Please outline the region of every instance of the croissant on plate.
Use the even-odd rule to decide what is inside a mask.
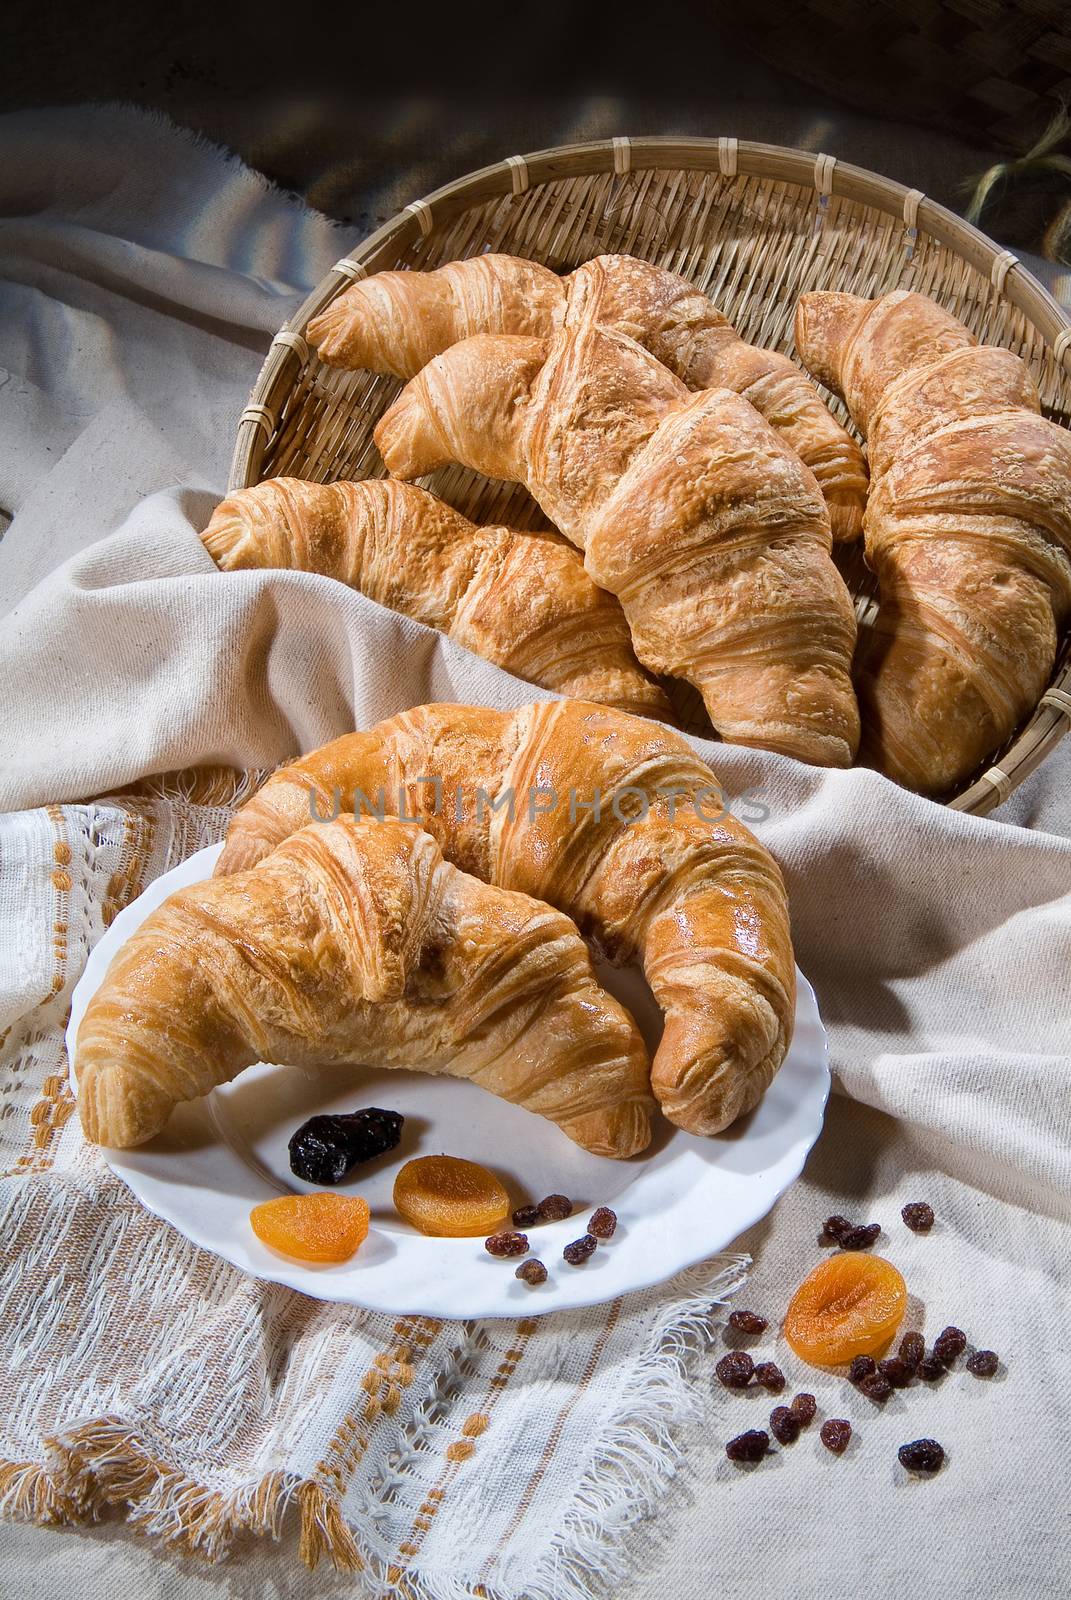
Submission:
[[[552,1121],[584,1148],[605,1156],[628,1157],[649,1143],[651,1103],[645,1047],[629,1015],[597,983],[586,947],[569,917],[525,895],[485,884],[447,863],[434,840],[415,826],[348,817],[299,829],[248,871],[199,884],[172,895],[120,949],[86,1012],[76,1040],[80,1115],[87,1138],[110,1146],[135,1146],[161,1130],[176,1103],[204,1095],[259,1060],[303,1067],[340,1064],[412,1068],[464,1078]]]
[[[866,551],[881,586],[876,624],[860,640],[858,676],[867,758],[896,781],[925,793],[942,794],[963,782],[1035,706],[1054,669],[1059,631],[1071,613],[1071,434],[1040,416],[1037,389],[1022,359],[1005,349],[980,345],[958,319],[921,293],[898,291],[873,301],[842,293],[808,293],[799,302],[796,337],[801,356],[819,379],[842,394],[856,423],[868,438],[873,485],[865,521]]]
[[[745,396],[788,442],[814,474],[826,500],[834,539],[852,539],[861,531],[867,484],[865,460],[858,444],[836,420],[806,375],[786,356],[747,344],[706,296],[680,276],[628,255],[600,255],[563,279],[537,263],[509,255],[487,254],[427,272],[382,272],[350,286],[308,325],[308,336],[325,364],[413,378],[432,358],[464,338],[483,333],[550,337],[562,322],[572,327],[592,320],[624,332],[646,348],[691,389],[727,388]]]
[[[588,322],[545,341],[515,336],[476,336],[454,345],[423,368],[378,423],[375,440],[392,475],[409,480],[451,461],[526,485],[553,523],[581,550],[591,580],[619,597],[638,658],[649,670],[682,678],[699,688],[714,727],[730,742],[761,746],[821,765],[850,766],[858,743],[858,712],[849,672],[857,627],[850,596],[832,561],[829,518],[812,473],[745,399],[725,388],[694,393],[629,336]]]
[[[495,884],[522,891],[567,911],[608,959],[623,964],[638,958],[665,1017],[665,1031],[654,1059],[650,1084],[668,1119],[696,1134],[715,1134],[756,1105],[784,1058],[791,1037],[795,999],[795,973],[784,884],[775,861],[747,829],[724,811],[715,778],[682,737],[653,723],[578,701],[557,701],[506,712],[460,705],[425,705],[343,738],[280,769],[233,818],[217,873],[246,871],[314,816],[358,809],[416,817],[457,866]]]
[[[549,690],[672,721],[673,713],[661,689],[645,674],[634,657],[626,619],[617,601],[590,580],[577,553],[554,533],[517,533],[504,527],[478,527],[430,493],[414,486],[383,480],[318,484],[292,479],[270,479],[225,498],[200,537],[221,570],[257,567],[298,569],[335,578],[380,603],[437,629],[491,662]]]

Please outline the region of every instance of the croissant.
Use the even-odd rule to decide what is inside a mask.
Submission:
[[[308,336],[324,363],[411,378],[434,357],[462,339],[482,332],[550,337],[560,323],[599,322],[632,336],[692,389],[727,388],[744,395],[780,433],[813,472],[827,502],[834,539],[852,539],[860,533],[868,483],[862,449],[832,415],[810,381],[787,356],[747,344],[706,296],[680,276],[628,255],[596,257],[564,279],[537,263],[509,255],[487,254],[427,272],[382,272],[350,286],[308,325]]]
[[[757,745],[830,767],[850,765],[858,743],[858,712],[849,674],[856,628],[851,598],[831,559],[829,518],[812,474],[746,400],[725,389],[689,394],[684,384],[628,336],[589,322],[544,341],[514,336],[476,336],[453,346],[423,369],[380,420],[374,437],[392,474],[408,480],[451,461],[525,484],[555,525],[582,550],[591,580],[621,600],[638,658],[649,670],[686,679],[700,690],[715,728],[730,742]]]
[[[633,653],[626,620],[617,601],[590,581],[576,552],[553,533],[520,534],[503,527],[479,528],[427,491],[406,484],[376,480],[325,485],[291,479],[271,479],[223,500],[201,537],[220,568],[274,567],[310,571],[341,580],[378,602],[441,631],[469,649],[521,677],[553,691],[672,721],[674,715],[662,690],[641,669]]]
[[[815,375],[841,394],[868,441],[873,484],[865,522],[866,552],[879,580],[880,602],[874,626],[859,640],[858,687],[864,714],[865,757],[897,782],[926,793],[942,794],[961,784],[1007,738],[1036,704],[1053,671],[1059,633],[1071,610],[1071,434],[1040,416],[1037,389],[1024,363],[1009,350],[979,345],[960,321],[922,294],[898,291],[872,301],[841,293],[808,294],[798,304],[796,339],[802,356]]]
[[[651,1104],[645,1047],[629,1015],[597,983],[585,945],[568,917],[525,895],[486,885],[448,864],[434,840],[415,826],[350,818],[301,828],[248,872],[203,883],[171,896],[120,949],[78,1031],[79,1112],[87,1138],[111,1146],[137,1145],[161,1130],[176,1103],[202,1096],[259,1059],[303,1067],[349,1063],[412,1068],[464,1078],[549,1119],[584,1148],[606,1156],[628,1157],[649,1143]]]
[[[343,738],[279,770],[233,818],[217,873],[246,871],[314,816],[358,809],[415,817],[461,870],[549,902],[568,913],[611,961],[641,960],[652,992],[665,1013],[665,1030],[651,1069],[651,1086],[668,1119],[694,1133],[715,1134],[757,1104],[788,1050],[794,1014],[795,974],[784,885],[776,863],[749,831],[724,811],[713,775],[679,735],[647,721],[576,701],[557,701],[506,712],[458,705],[425,705]]]

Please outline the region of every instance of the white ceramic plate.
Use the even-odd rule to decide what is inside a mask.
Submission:
[[[510,1316],[589,1305],[658,1283],[723,1248],[765,1214],[797,1175],[821,1128],[829,1084],[826,1040],[812,988],[800,974],[794,1043],[757,1112],[723,1137],[701,1140],[659,1122],[653,1146],[641,1156],[621,1163],[584,1153],[546,1120],[499,1100],[467,1082],[407,1072],[333,1068],[313,1072],[260,1064],[209,1096],[176,1109],[163,1135],[138,1149],[104,1152],[109,1164],[147,1208],[194,1242],[250,1273],[315,1297],[397,1314],[418,1313],[447,1318]],[[399,1110],[406,1118],[400,1147],[359,1169],[341,1188],[364,1195],[372,1210],[372,1228],[354,1260],[320,1268],[296,1263],[263,1246],[249,1227],[249,1208],[275,1194],[309,1189],[289,1172],[287,1140],[308,1116],[372,1105]],[[533,1290],[515,1278],[515,1262],[491,1259],[479,1239],[431,1239],[417,1233],[393,1211],[390,1192],[399,1166],[414,1155],[443,1152],[474,1159],[498,1172],[517,1204],[561,1191],[577,1203],[573,1218],[528,1230],[533,1250],[550,1270],[547,1283]],[[72,1079],[76,1081],[75,1039],[82,1016],[119,947],[169,894],[210,876],[221,846],[200,851],[155,881],[117,917],[92,952],[73,997],[67,1040]],[[600,978],[633,1012],[650,1045],[658,1041],[661,1016],[639,973],[600,967]],[[580,1268],[563,1263],[562,1247],[582,1233],[591,1208],[610,1203],[620,1218],[615,1236]]]

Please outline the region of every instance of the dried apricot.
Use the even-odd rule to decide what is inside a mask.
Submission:
[[[447,1155],[433,1155],[410,1160],[400,1170],[395,1181],[393,1195],[395,1207],[402,1216],[425,1234],[448,1237],[488,1236],[495,1233],[510,1213],[510,1200],[506,1190],[495,1176],[477,1163]]]
[[[278,1252],[302,1261],[321,1263],[340,1263],[352,1257],[367,1235],[369,1226],[369,1207],[362,1198],[333,1192],[313,1192],[279,1197],[259,1204],[250,1211],[250,1223],[255,1234],[262,1242]]]
[[[784,1335],[797,1355],[816,1365],[838,1365],[860,1355],[871,1355],[886,1347],[904,1315],[907,1302],[907,1288],[901,1273],[885,1258],[852,1252],[839,1253],[822,1261],[799,1286],[790,1303],[784,1323]]]

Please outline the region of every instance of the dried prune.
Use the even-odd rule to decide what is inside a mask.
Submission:
[[[917,1369],[925,1354],[925,1343],[921,1333],[912,1331],[904,1335],[899,1348],[899,1358],[914,1370]]]
[[[566,1196],[559,1194],[552,1194],[545,1197],[539,1202],[537,1207],[540,1217],[546,1221],[552,1221],[563,1220],[572,1214],[573,1206],[572,1201]]]
[[[935,1440],[928,1438],[921,1438],[901,1446],[898,1451],[898,1457],[901,1463],[907,1470],[917,1474],[930,1474],[936,1472],[941,1466],[945,1458],[943,1447]]]
[[[538,1286],[547,1280],[548,1274],[546,1266],[539,1259],[533,1258],[521,1263],[517,1268],[515,1276],[532,1286]]]
[[[765,1331],[769,1325],[767,1319],[752,1311],[744,1309],[739,1309],[731,1312],[728,1318],[728,1325],[736,1331],[752,1335],[758,1335]]]
[[[291,1137],[288,1146],[291,1171],[300,1179],[318,1185],[334,1185],[340,1183],[354,1167],[396,1147],[400,1140],[404,1117],[398,1112],[370,1107],[351,1113],[316,1115],[306,1121]]]
[[[849,1366],[848,1373],[849,1380],[854,1384],[858,1384],[861,1380],[873,1374],[876,1370],[877,1364],[871,1355],[859,1355],[852,1360]]]
[[[995,1351],[989,1350],[976,1350],[967,1360],[965,1364],[967,1369],[975,1376],[987,1378],[994,1376],[999,1369],[999,1358]]]
[[[899,1271],[882,1257],[851,1251],[828,1256],[813,1270],[794,1293],[784,1320],[784,1334],[795,1353],[816,1365],[837,1365],[861,1354],[874,1354],[887,1346],[906,1310],[907,1287]]]
[[[751,1356],[744,1350],[733,1350],[722,1356],[716,1364],[715,1371],[720,1382],[726,1387],[732,1389],[745,1389],[754,1375],[754,1364]]]
[[[603,1240],[609,1239],[614,1235],[618,1221],[616,1213],[610,1207],[602,1206],[595,1210],[588,1222],[588,1232]]]
[[[314,1192],[280,1197],[256,1205],[250,1212],[250,1224],[258,1239],[276,1251],[302,1261],[321,1263],[338,1263],[348,1260],[367,1236],[369,1225],[369,1207],[363,1198],[331,1192]]]
[[[897,1356],[882,1360],[878,1365],[878,1372],[895,1388],[904,1388],[910,1384],[914,1376],[914,1367]]]
[[[916,1376],[928,1382],[938,1381],[947,1374],[947,1366],[935,1356],[931,1355],[923,1358],[916,1370]]]
[[[950,1325],[940,1333],[934,1343],[932,1351],[933,1356],[947,1367],[953,1363],[966,1347],[967,1342],[966,1335],[959,1328]]]
[[[393,1191],[394,1204],[400,1214],[425,1234],[450,1237],[487,1236],[496,1230],[509,1214],[510,1204],[506,1190],[493,1174],[476,1163],[447,1155],[432,1155],[411,1160],[402,1167],[396,1178]]]
[[[512,1213],[512,1222],[516,1228],[523,1229],[535,1225],[541,1220],[538,1205],[526,1205],[515,1209]]]
[[[794,1397],[791,1403],[791,1409],[796,1415],[800,1422],[801,1426],[808,1426],[815,1416],[817,1411],[817,1404],[815,1396],[806,1392],[801,1392]]]
[[[935,1219],[932,1207],[927,1202],[914,1202],[906,1205],[902,1208],[901,1215],[904,1222],[909,1229],[915,1232],[927,1232],[933,1227]]]
[[[754,1379],[771,1393],[779,1393],[783,1391],[786,1382],[783,1372],[773,1361],[765,1361],[756,1364],[754,1368]]]
[[[881,1231],[880,1225],[875,1223],[855,1226],[842,1233],[838,1241],[841,1248],[849,1251],[867,1249],[875,1242]]]
[[[572,1265],[579,1265],[585,1263],[597,1249],[597,1240],[590,1232],[585,1234],[565,1246],[563,1250],[563,1257],[566,1262]]]
[[[858,1385],[859,1391],[875,1403],[882,1404],[887,1401],[892,1392],[892,1384],[881,1372],[877,1371],[861,1380]]]
[[[852,1430],[850,1422],[845,1419],[829,1419],[822,1424],[820,1431],[820,1439],[824,1446],[832,1452],[839,1455],[845,1451],[851,1439]]]
[[[769,1436],[765,1430],[749,1430],[731,1439],[725,1446],[727,1459],[739,1463],[754,1463],[762,1460],[769,1447]]]
[[[839,1242],[844,1234],[851,1230],[853,1225],[849,1219],[839,1214],[833,1214],[827,1218],[822,1228],[820,1236],[824,1242]]]
[[[525,1254],[529,1248],[528,1236],[520,1232],[504,1232],[487,1237],[484,1242],[484,1249],[493,1256],[502,1258],[513,1257]]]
[[[770,1430],[777,1441],[783,1445],[794,1443],[798,1439],[801,1427],[801,1419],[789,1406],[782,1405],[774,1408],[770,1415]]]

